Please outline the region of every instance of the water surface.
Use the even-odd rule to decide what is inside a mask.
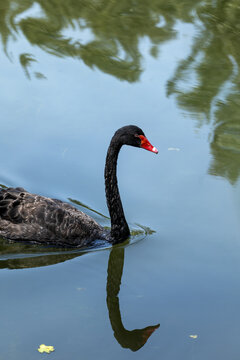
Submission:
[[[152,0],[145,3],[138,1],[31,1],[3,0],[0,5],[1,63],[1,160],[0,183],[9,186],[21,186],[32,192],[68,201],[72,199],[84,204],[101,214],[86,211],[106,227],[110,221],[99,214],[108,215],[105,199],[103,173],[106,149],[116,128],[129,124],[139,125],[159,151],[158,156],[135,148],[126,147],[121,150],[118,166],[119,185],[126,216],[132,230],[141,229],[136,224],[152,230],[118,247],[95,251],[76,252],[0,242],[1,314],[1,359],[18,360],[42,359],[37,349],[40,344],[53,345],[56,351],[48,356],[52,359],[138,359],[227,359],[238,359],[239,320],[240,224],[239,179],[240,169],[239,26],[240,7],[237,1],[170,1]]]

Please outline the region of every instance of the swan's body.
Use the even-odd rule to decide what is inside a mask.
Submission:
[[[13,240],[20,240],[35,243],[49,244],[61,246],[69,246],[80,247],[89,245],[93,241],[97,239],[103,239],[113,243],[121,242],[129,237],[130,233],[124,214],[118,189],[116,173],[117,161],[118,156],[121,146],[125,144],[144,148],[157,153],[157,151],[147,140],[142,130],[135,126],[127,126],[118,130],[113,137],[110,144],[107,155],[105,169],[105,183],[107,203],[109,209],[111,220],[111,231],[108,232],[92,218],[69,204],[62,201],[41,196],[30,193],[21,188],[9,188],[0,190],[0,236]]]
[[[69,204],[61,201],[29,193],[21,188],[10,188],[0,191],[0,212],[1,216],[0,223],[0,235],[11,240],[24,240],[38,243],[55,244],[62,246],[85,246],[94,239],[101,239],[104,232],[103,228],[92,218]]]

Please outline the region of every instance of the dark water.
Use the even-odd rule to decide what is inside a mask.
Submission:
[[[1,320],[0,332],[1,342],[0,359],[16,360],[49,359],[188,359],[239,359],[240,303],[239,275],[240,271],[240,182],[240,89],[239,4],[238,0],[220,1],[114,1],[78,1],[62,0],[34,1],[2,0],[0,5],[1,63],[1,150],[0,183],[9,186],[21,186],[32,192],[65,200],[74,199],[108,216],[105,202],[103,173],[106,150],[112,134],[118,127],[134,123],[142,128],[151,142],[159,149],[159,156],[138,149],[126,147],[121,151],[118,169],[120,189],[126,217],[135,234],[130,243],[111,249],[86,252],[73,252],[0,242]],[[49,355],[39,354],[36,349],[42,343],[55,346],[55,352]],[[93,212],[92,214],[100,223],[109,226],[109,220]],[[149,228],[144,233],[136,224]]]

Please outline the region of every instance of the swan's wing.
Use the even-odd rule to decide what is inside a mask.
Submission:
[[[82,246],[81,240],[97,237],[97,233],[100,233],[102,230],[101,226],[90,217],[72,206],[59,200],[52,199],[45,197],[29,193],[21,188],[8,188],[0,191],[0,235],[12,239],[25,239],[30,241],[50,243],[56,242],[61,245],[62,243],[77,246],[78,244]]]
[[[14,224],[24,223],[27,224],[31,224],[36,223],[43,224],[47,222],[51,222],[51,218],[52,212],[56,211],[58,207],[57,203],[52,199],[29,193],[22,188],[9,188],[0,191],[0,216],[1,218],[9,221]],[[59,219],[58,216],[55,220],[55,222],[62,219],[59,213]]]

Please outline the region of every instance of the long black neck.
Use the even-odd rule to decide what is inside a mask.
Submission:
[[[113,243],[115,243],[123,241],[129,237],[130,233],[128,225],[126,221],[119,192],[117,180],[117,163],[118,155],[122,145],[119,143],[115,137],[113,137],[108,150],[106,159],[105,172],[105,189],[106,193],[107,205],[109,210],[111,221],[111,239]]]

